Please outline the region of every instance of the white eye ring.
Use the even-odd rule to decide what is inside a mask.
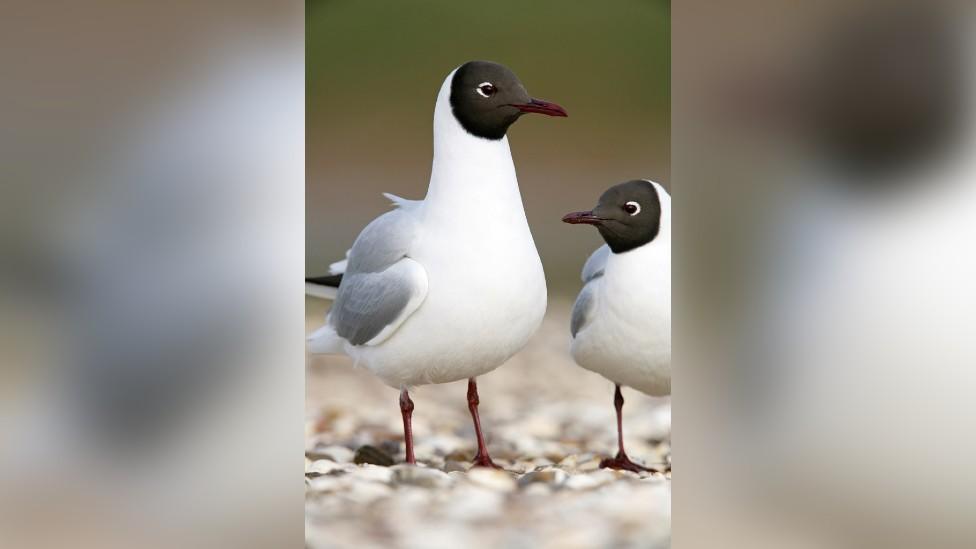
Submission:
[[[639,203],[635,201],[631,201],[626,203],[626,206],[633,206],[637,209],[632,213],[630,213],[631,216],[635,216],[639,214],[641,211],[641,207]]]
[[[477,86],[476,91],[482,96],[486,98],[487,98],[491,97],[483,91],[482,92],[482,87],[486,86],[490,86],[494,89],[494,85],[490,82],[483,82]]]

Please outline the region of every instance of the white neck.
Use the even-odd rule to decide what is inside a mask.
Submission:
[[[455,70],[447,78],[442,86],[436,103],[434,117],[434,155],[429,189],[425,201],[425,209],[428,216],[451,218],[471,217],[475,211],[484,214],[525,217],[514,166],[507,136],[499,140],[491,140],[477,137],[467,132],[455,118],[450,103],[451,83]]]
[[[666,242],[669,247],[671,239],[671,198],[669,193],[665,190],[663,186],[656,182],[647,180],[654,185],[657,191],[661,207],[660,225],[658,234],[655,238],[655,241]]]

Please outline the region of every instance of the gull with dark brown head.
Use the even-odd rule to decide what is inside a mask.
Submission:
[[[388,195],[397,207],[373,221],[360,234],[345,260],[334,264],[330,276],[307,280],[307,292],[336,299],[323,326],[308,338],[310,353],[346,354],[390,386],[400,390],[400,405],[404,425],[406,461],[414,464],[411,422],[414,406],[408,391],[418,385],[468,380],[467,398],[478,442],[475,465],[494,466],[488,452],[479,417],[476,378],[497,368],[523,347],[540,325],[547,306],[547,291],[542,265],[526,218],[507,136],[508,129],[524,114],[534,113],[565,118],[566,112],[556,104],[532,98],[513,71],[496,63],[475,60],[455,69],[444,81],[437,99],[434,116],[434,160],[426,199],[414,201]]]
[[[616,385],[614,402],[617,416],[618,451],[616,457],[603,460],[601,467],[639,471],[648,469],[630,460],[625,451],[622,424],[622,409],[624,402],[620,386],[627,386],[653,396],[669,395],[671,391],[671,215],[670,196],[661,185],[645,180],[634,180],[614,186],[604,193],[593,210],[567,214],[562,221],[572,224],[588,224],[596,227],[607,244],[595,251],[583,267],[583,287],[574,306],[571,323],[573,357],[579,366],[604,376]]]

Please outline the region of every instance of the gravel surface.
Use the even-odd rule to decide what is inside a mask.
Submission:
[[[417,467],[403,465],[402,423],[397,402],[398,393],[342,357],[310,357],[307,374],[306,425],[306,535],[309,548],[521,548],[670,547],[670,472],[635,473],[598,469],[599,460],[614,453],[616,442],[612,383],[574,365],[568,353],[569,303],[553,303],[542,329],[526,349],[496,371],[479,378],[480,409],[491,456],[504,471],[469,467],[477,447],[465,397],[466,382],[420,387],[410,393],[416,407],[413,418]],[[662,472],[670,461],[670,400],[652,398],[625,388],[624,428],[628,452],[633,459]],[[307,300],[307,326],[312,330],[320,324],[327,306],[326,302]]]

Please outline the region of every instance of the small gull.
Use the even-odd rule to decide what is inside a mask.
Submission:
[[[616,384],[614,401],[617,415],[618,455],[601,461],[601,467],[639,471],[648,469],[631,461],[625,452],[622,429],[622,409],[624,402],[620,386],[626,385],[652,396],[670,395],[671,389],[671,266],[670,197],[661,185],[645,180],[634,180],[614,186],[604,193],[593,211],[569,213],[562,219],[566,223],[595,225],[606,243],[594,252],[584,266],[582,276],[584,286],[576,301],[571,318],[572,354],[579,366],[602,375]]]

